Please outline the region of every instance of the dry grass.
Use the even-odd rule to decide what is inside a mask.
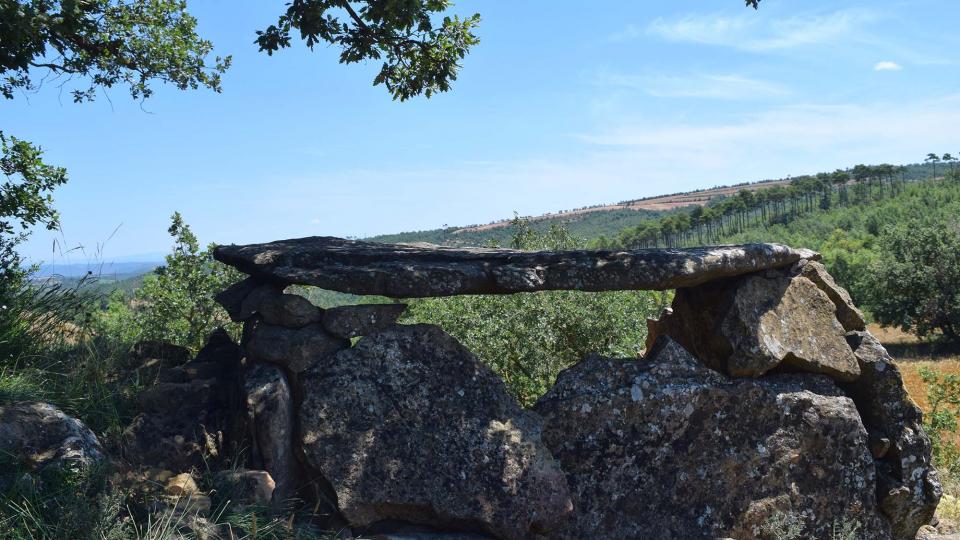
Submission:
[[[942,351],[929,342],[919,340],[917,337],[894,328],[885,328],[871,324],[868,330],[881,341],[890,352],[901,372],[905,386],[910,396],[925,413],[929,412],[929,402],[927,398],[928,385],[923,381],[920,375],[921,369],[926,368],[944,375],[960,375],[960,354]],[[946,532],[951,532],[960,526],[960,479],[949,477],[943,477],[944,495],[937,509],[937,514]],[[951,439],[952,444],[960,445],[960,433],[953,433]]]
[[[547,219],[571,217],[584,214],[625,209],[655,211],[663,211],[692,206],[705,206],[712,199],[719,196],[734,196],[742,190],[757,191],[777,186],[789,186],[790,180],[777,181],[728,187],[720,187],[702,191],[655,197],[615,204],[602,205],[574,210],[567,210],[530,217],[531,222]],[[511,226],[512,220],[506,219],[491,223],[462,228],[453,232],[459,234],[469,232],[478,232]]]
[[[921,380],[920,373],[921,369],[927,368],[945,375],[953,374],[960,375],[960,354],[954,353],[937,353],[931,346],[929,342],[922,341],[915,336],[893,328],[886,328],[871,324],[868,329],[890,352],[894,358],[902,374],[905,386],[912,399],[917,403],[924,412],[929,411],[929,404],[927,398],[927,385]]]

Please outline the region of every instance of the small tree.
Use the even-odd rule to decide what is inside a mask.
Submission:
[[[923,338],[938,329],[952,343],[960,340],[960,229],[956,222],[927,224],[915,220],[887,230],[881,238],[881,254],[871,266],[866,281],[870,307],[878,322],[911,331]]]
[[[137,325],[141,339],[153,339],[167,341],[197,350],[202,346],[209,333],[218,326],[230,326],[230,320],[225,311],[213,300],[213,296],[243,277],[234,269],[215,261],[212,256],[213,245],[202,251],[197,239],[179,213],[174,213],[169,231],[175,242],[173,253],[166,257],[166,265],[157,269],[153,275],[147,277],[135,296]]]
[[[950,170],[954,172],[954,163],[960,160],[956,157],[949,153],[945,153],[942,157],[942,161],[950,165]]]
[[[941,160],[940,156],[934,153],[929,153],[925,159],[925,162],[932,163],[933,167],[933,177],[936,178],[936,166]]]
[[[39,225],[54,230],[59,224],[58,216],[52,205],[52,190],[66,181],[66,173],[64,169],[43,163],[41,149],[27,142],[0,133],[0,173],[3,177],[0,187],[0,362],[14,361],[34,344],[37,317],[45,317],[39,312],[40,304],[47,309],[51,301],[50,290],[38,291],[29,287],[27,276],[30,269],[22,266],[20,257],[15,249],[28,236],[30,228]],[[37,298],[43,298],[44,302],[36,303]]]
[[[935,463],[940,471],[953,475],[960,473],[960,450],[954,442],[951,436],[957,432],[960,415],[960,376],[953,374],[944,374],[925,367],[920,369],[920,375],[923,381],[927,386],[927,396],[929,404],[929,412],[924,415],[924,426],[931,439]]]

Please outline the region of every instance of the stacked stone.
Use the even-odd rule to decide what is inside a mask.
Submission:
[[[241,344],[245,357],[245,366],[242,381],[243,404],[246,410],[254,462],[258,462],[270,475],[275,483],[273,497],[276,503],[293,497],[298,489],[304,486],[302,470],[294,451],[298,383],[301,375],[322,360],[350,346],[350,339],[393,324],[406,307],[400,304],[351,306],[324,311],[301,296],[284,292],[284,286],[249,278],[231,286],[215,298],[223,306],[234,321],[243,323],[243,336]]]
[[[161,348],[138,346],[134,358],[144,362],[140,370],[145,380],[152,379],[147,369],[155,367],[155,383],[142,391],[138,397],[141,412],[124,431],[122,448],[125,460],[136,467],[157,467],[179,473],[205,469],[208,465],[224,460],[241,442],[242,434],[237,423],[237,369],[240,363],[240,350],[225,331],[217,330],[209,338],[204,348],[192,360],[189,350],[180,347],[166,346]]]
[[[863,538],[909,540],[932,519],[941,492],[919,410],[907,396],[898,370],[885,350],[864,328],[864,318],[811,252],[767,244],[672,250],[523,253],[518,251],[376,244],[327,238],[309,238],[258,245],[220,247],[214,256],[254,276],[226,290],[219,299],[236,320],[244,321],[246,402],[260,459],[288,492],[300,477],[322,484],[344,520],[356,533],[430,538],[429,533],[500,538],[779,538],[793,530],[808,538],[829,538],[845,531]],[[352,306],[323,311],[273,283],[300,283],[353,293],[404,297],[553,290],[677,289],[673,307],[649,324],[648,350],[643,359],[588,358],[561,373],[556,384],[530,411],[520,408],[497,375],[437,326],[394,324],[403,306]]]

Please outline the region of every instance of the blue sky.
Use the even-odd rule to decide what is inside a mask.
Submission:
[[[740,0],[678,0],[651,2],[497,1],[461,0],[453,11],[464,14],[482,13],[481,42],[468,57],[452,93],[403,103],[393,102],[383,88],[370,86],[378,65],[339,66],[336,49],[297,46],[271,57],[256,52],[254,31],[273,22],[283,6],[279,1],[190,1],[202,34],[214,42],[217,52],[235,56],[220,93],[162,88],[141,107],[120,88],[101,95],[94,104],[75,105],[53,87],[0,105],[4,132],[42,144],[50,161],[69,168],[70,182],[55,193],[63,232],[37,231],[21,251],[34,260],[54,259],[53,246],[83,247],[54,258],[75,263],[99,251],[106,259],[167,251],[169,215],[178,209],[203,242],[245,243],[312,235],[359,236],[485,222],[519,213],[525,215],[710,186],[829,170],[862,162],[915,162],[929,151],[960,153],[960,31],[960,1],[766,0],[758,12],[744,8]]]

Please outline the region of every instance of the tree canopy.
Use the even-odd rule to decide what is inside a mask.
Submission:
[[[939,330],[950,342],[960,341],[960,226],[956,221],[927,223],[920,219],[914,219],[890,228],[883,238],[882,257],[876,261],[868,274],[871,294],[870,302],[876,319],[884,325],[897,326],[906,331],[911,331],[922,337]]]
[[[34,91],[48,82],[61,87],[82,78],[82,85],[70,90],[75,102],[93,100],[98,89],[127,85],[133,99],[147,98],[152,94],[151,83],[156,80],[169,83],[181,89],[209,88],[219,92],[221,88],[221,74],[229,67],[230,57],[209,59],[214,45],[196,34],[196,20],[187,13],[185,0],[1,0],[0,6],[0,94],[11,100],[17,90]]]
[[[445,16],[437,23],[433,16],[446,12],[452,5],[451,0],[367,0],[359,3],[342,0],[292,0],[276,24],[258,32],[256,41],[261,50],[271,54],[290,45],[292,32],[296,31],[311,50],[317,43],[324,42],[341,47],[340,62],[346,64],[368,60],[383,61],[380,71],[374,80],[375,85],[384,84],[394,98],[402,101],[421,94],[430,97],[435,93],[448,91],[452,80],[456,80],[460,61],[480,39],[473,33],[480,21],[479,13],[464,18]]]

